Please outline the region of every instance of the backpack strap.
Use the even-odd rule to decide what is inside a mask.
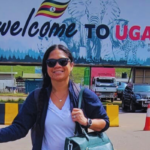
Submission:
[[[80,130],[80,134],[81,132],[86,135],[87,135],[86,132],[87,131],[83,128],[82,127],[77,121],[75,127],[74,135],[78,135],[79,128]],[[81,106],[83,99],[83,95],[84,87],[82,87],[79,93],[79,97],[78,108],[81,108]]]
[[[75,94],[77,98],[79,97],[79,93],[81,89],[80,84],[73,83],[73,87]]]
[[[83,99],[83,95],[84,87],[81,87],[80,84],[77,84],[73,83],[73,87],[75,94],[78,99],[78,108],[82,108],[81,107],[82,102],[84,105],[84,101],[82,101]],[[78,130],[80,134],[81,133],[83,132],[81,126],[77,121],[75,127],[74,135],[77,135],[78,134]]]

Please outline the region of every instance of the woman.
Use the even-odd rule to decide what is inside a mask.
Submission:
[[[28,132],[31,127],[32,129],[32,138],[33,150],[60,150],[64,149],[65,138],[69,137],[74,135],[75,126],[75,122],[80,123],[83,127],[92,129],[96,131],[104,131],[108,129],[109,125],[109,120],[107,115],[99,99],[93,92],[88,89],[85,89],[83,95],[84,102],[81,109],[77,109],[78,102],[78,98],[76,94],[74,89],[75,85],[69,78],[69,77],[74,65],[72,56],[70,52],[67,48],[62,45],[54,45],[47,49],[45,53],[42,64],[43,84],[42,89],[37,89],[30,93],[23,105],[19,113],[10,126],[0,130],[0,142],[4,142],[11,141],[24,137]]]

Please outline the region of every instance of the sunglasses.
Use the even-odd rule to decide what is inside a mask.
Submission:
[[[59,59],[48,59],[46,62],[49,67],[54,67],[58,61],[59,65],[64,66],[66,66],[70,60],[69,58],[61,58]]]

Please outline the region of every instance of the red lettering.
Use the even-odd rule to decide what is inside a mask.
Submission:
[[[135,40],[140,40],[140,32],[135,32],[135,36],[134,34],[134,31],[137,30],[141,31],[140,30],[141,27],[139,26],[132,26],[129,31],[129,35],[130,39]]]
[[[147,37],[150,41],[150,26],[147,26],[145,29],[143,34],[141,40],[145,40]]]
[[[124,35],[120,35],[120,27],[119,25],[116,25],[116,38],[120,40],[123,40],[127,38],[127,37],[128,26],[127,25],[123,26],[123,29],[122,28],[121,31],[123,30],[123,34]]]

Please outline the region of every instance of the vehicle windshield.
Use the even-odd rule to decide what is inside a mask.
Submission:
[[[110,87],[108,86],[112,87],[116,87],[116,80],[113,78],[107,79],[103,79],[97,78],[96,81],[96,87],[100,87],[105,86]]]
[[[133,88],[134,92],[150,92],[150,85],[134,85],[134,90]]]
[[[104,83],[114,83],[114,80],[112,79],[101,79],[97,78],[97,82]]]

